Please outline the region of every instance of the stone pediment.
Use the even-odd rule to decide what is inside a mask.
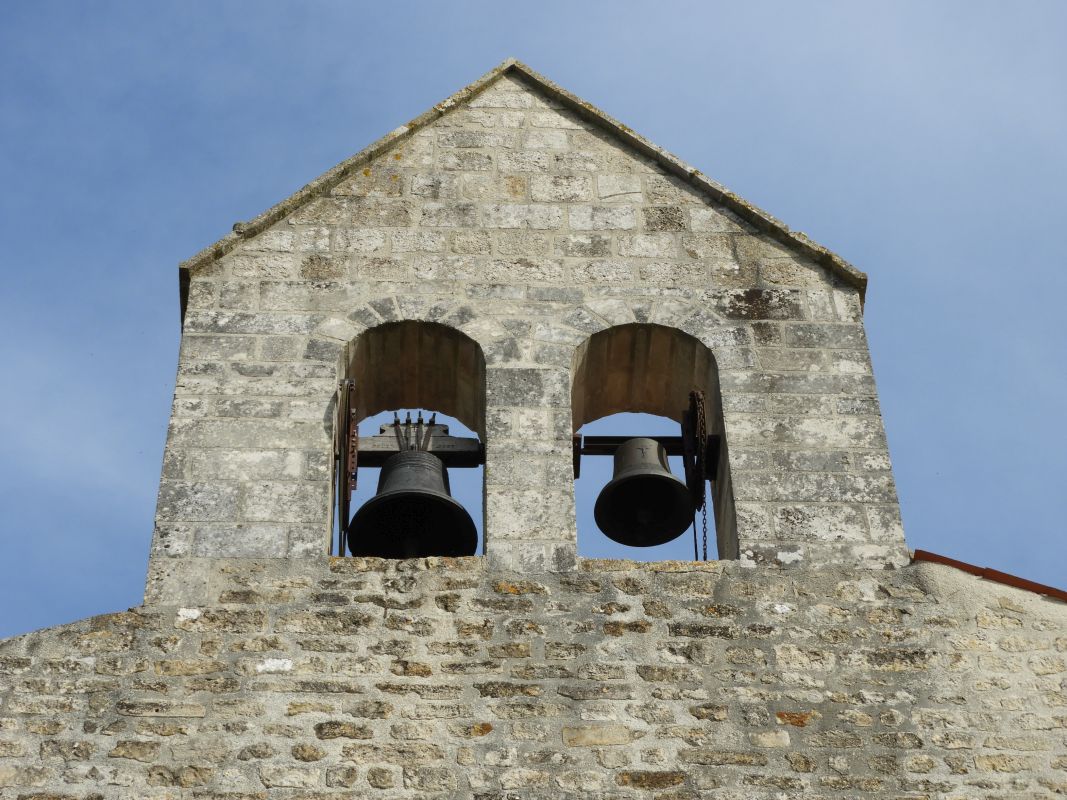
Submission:
[[[235,224],[232,232],[181,264],[181,270],[196,271],[241,247],[280,222],[300,212],[317,199],[344,193],[344,184],[358,180],[370,166],[395,153],[406,143],[450,113],[461,109],[476,110],[483,95],[498,88],[501,83],[518,83],[526,90],[523,100],[515,100],[525,108],[534,103],[543,107],[546,114],[562,111],[598,133],[603,140],[630,154],[653,164],[679,185],[697,194],[709,205],[723,212],[723,218],[705,226],[708,232],[731,230],[731,223],[738,225],[738,230],[753,234],[808,264],[816,264],[847,285],[856,288],[862,301],[868,276],[843,259],[739,196],[608,115],[515,59],[508,59],[472,83],[331,169],[253,219]]]

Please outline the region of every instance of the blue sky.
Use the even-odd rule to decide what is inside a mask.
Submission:
[[[178,344],[177,263],[511,55],[516,56],[870,274],[866,322],[910,545],[1064,587],[1067,454],[1063,399],[1067,393],[1067,272],[1061,236],[1067,199],[1067,5],[1060,2],[657,2],[419,3],[301,2],[61,2],[9,0],[0,29],[0,272],[0,355],[5,371],[0,406],[0,637],[140,603]]]

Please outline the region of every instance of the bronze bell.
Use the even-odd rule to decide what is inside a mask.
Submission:
[[[436,556],[469,556],[475,554],[477,545],[476,528],[470,515],[450,494],[447,471],[439,458],[425,451],[402,451],[386,460],[381,469],[376,495],[364,504],[353,517],[347,529],[348,547],[353,556],[371,556],[397,559]]]
[[[654,440],[646,438],[632,438],[621,444],[615,452],[613,478],[599,494],[594,510],[595,521],[600,529],[612,540],[628,546],[646,547],[663,544],[676,538],[688,528],[694,518],[694,505],[686,484],[670,472],[664,447]]]

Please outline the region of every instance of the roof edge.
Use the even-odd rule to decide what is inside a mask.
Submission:
[[[465,87],[316,178],[294,193],[249,221],[236,223],[233,231],[179,264],[180,269],[195,270],[213,262],[230,251],[243,240],[253,237],[316,197],[322,196],[355,170],[377,157],[460,104],[476,96],[505,74],[514,73],[526,79],[584,119],[609,132],[674,175],[709,196],[758,230],[779,242],[795,249],[827,268],[858,290],[862,302],[868,282],[867,275],[828,249],[816,243],[800,232],[794,232],[783,222],[737,195],[596,107],[565,89],[516,59],[509,58]]]
[[[928,562],[948,566],[989,581],[1006,585],[1048,597],[1060,601],[1067,602],[1067,591],[1066,591],[993,569],[974,565],[917,548],[912,555],[912,562]]]

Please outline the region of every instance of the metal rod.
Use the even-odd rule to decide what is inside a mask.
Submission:
[[[603,456],[614,455],[615,451],[625,442],[635,437],[633,436],[582,436],[581,455]],[[654,440],[664,447],[668,456],[684,456],[683,437],[679,436],[649,436],[644,438],[649,438]],[[709,456],[717,454],[719,438],[716,434],[708,435],[708,446]]]

